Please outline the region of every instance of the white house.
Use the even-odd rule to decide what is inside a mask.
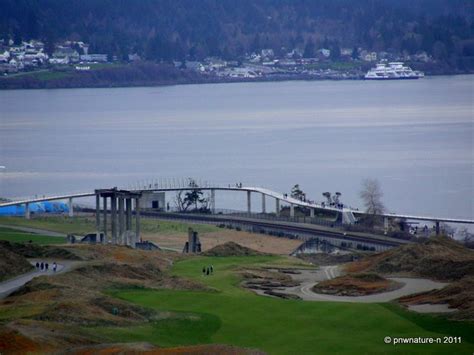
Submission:
[[[5,51],[1,54],[0,55],[0,62],[8,63],[7,62],[9,61],[10,55],[9,51]]]
[[[327,58],[330,57],[331,52],[330,50],[325,48],[321,48],[318,52],[319,53],[325,57]]]

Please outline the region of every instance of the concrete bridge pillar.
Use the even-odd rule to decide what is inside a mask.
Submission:
[[[247,211],[249,215],[251,212],[251,191],[247,191]]]
[[[103,198],[103,227],[104,239],[104,243],[107,243],[108,240],[107,235],[107,207],[108,209],[107,202],[107,198],[105,195]]]
[[[435,221],[435,229],[437,237],[439,234],[440,236],[440,223],[439,221]]]
[[[211,210],[212,214],[215,214],[215,189],[211,189],[211,199],[210,197],[211,201],[210,201],[211,203]]]
[[[111,226],[112,240],[112,244],[117,244],[117,198],[114,194],[111,198]]]
[[[25,206],[25,217],[26,219],[30,219],[31,215],[30,217],[30,208],[29,203],[26,203]]]
[[[265,194],[262,193],[262,213],[266,213],[266,199]]]
[[[124,199],[123,197],[119,197],[118,200],[118,217],[119,231],[118,235],[119,241],[118,239],[119,244],[125,244],[123,243],[124,225]]]
[[[100,232],[100,196],[97,192],[95,196],[96,198],[96,231],[99,232]]]
[[[135,248],[135,244],[140,241],[140,207],[139,198],[136,198],[135,201],[135,211],[136,223],[135,227],[136,227],[135,237],[135,241],[133,242],[132,243],[132,247]]]
[[[315,209],[314,208],[310,208],[310,218],[314,218],[315,216]]]
[[[73,217],[74,216],[73,205],[73,200],[74,199],[70,198],[68,200],[68,213],[69,217]]]
[[[292,204],[290,204],[290,217],[294,218],[295,216],[295,212],[294,205]]]
[[[129,231],[132,229],[132,200],[131,198],[127,198],[126,201],[126,230]]]
[[[276,198],[275,201],[276,205],[275,206],[275,210],[276,216],[279,216],[280,214],[280,199]]]

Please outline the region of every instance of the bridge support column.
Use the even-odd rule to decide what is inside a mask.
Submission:
[[[96,230],[99,234],[100,232],[100,196],[97,192],[95,196],[96,198],[96,213]]]
[[[314,218],[315,216],[315,209],[314,208],[310,208],[310,218]]]
[[[440,235],[440,223],[439,221],[435,221],[435,231],[437,236]]]
[[[276,216],[280,216],[280,199],[276,198],[275,201],[276,205],[275,203],[275,210]]]
[[[29,203],[26,203],[25,206],[25,217],[26,219],[30,219],[31,215],[30,217],[30,208]]]
[[[266,213],[266,199],[265,194],[262,193],[262,213]]]
[[[249,215],[251,212],[251,191],[247,191],[247,211]]]
[[[74,216],[73,205],[73,200],[74,199],[70,198],[68,200],[68,215],[69,217],[73,217]]]
[[[103,198],[103,225],[104,241],[105,245],[108,241],[107,230],[107,198],[105,195]]]
[[[132,242],[132,246],[134,249],[136,245],[135,244],[140,241],[140,207],[139,198],[136,198],[135,201],[135,211],[136,223],[135,227],[136,229],[135,236],[135,240]]]
[[[124,199],[123,197],[119,197],[118,200],[118,217],[119,225],[118,244],[125,244],[123,243],[124,225]]]
[[[126,201],[126,230],[129,231],[132,229],[132,200],[131,198],[127,198]]]
[[[112,240],[112,244],[117,244],[117,198],[114,194],[111,198],[111,226]]]
[[[294,218],[295,216],[295,212],[294,205],[292,204],[290,204],[290,217]]]
[[[210,200],[211,204],[211,210],[212,214],[215,214],[215,189],[211,189],[211,196]]]
[[[389,221],[388,217],[385,216],[384,219],[384,231],[387,232],[388,232],[389,226]]]

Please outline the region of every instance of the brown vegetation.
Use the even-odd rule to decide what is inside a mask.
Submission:
[[[474,276],[471,275],[454,282],[440,290],[435,290],[423,293],[402,297],[399,301],[403,304],[407,305],[418,304],[448,304],[452,308],[456,308],[460,311],[449,316],[457,319],[474,320]]]
[[[403,297],[399,301],[405,305],[416,304],[448,304],[453,308],[460,310],[448,316],[458,319],[474,319],[474,251],[453,240],[446,237],[437,237],[422,242],[409,244],[381,253],[369,256],[359,261],[348,264],[345,269],[348,273],[367,272],[378,272],[384,274],[395,274],[407,276],[421,276],[443,281],[455,281],[442,289]]]
[[[215,232],[200,233],[199,236],[202,246],[203,251],[208,250],[218,245],[228,242],[234,242],[246,247],[263,253],[267,253],[283,255],[288,255],[296,249],[301,243],[301,241],[284,238],[241,231],[223,229]],[[187,233],[163,234],[154,234],[145,232],[143,238],[157,243],[161,246],[175,249],[181,251],[187,239]]]
[[[264,294],[286,299],[300,299],[300,297],[296,295],[279,292],[284,290],[285,288],[290,287],[298,286],[299,282],[294,280],[291,276],[287,275],[290,273],[298,273],[298,271],[287,269],[245,269],[240,272],[243,278],[242,286],[252,290],[263,291]]]
[[[455,241],[446,237],[437,237],[418,243],[412,243],[401,246],[382,253],[368,256],[361,260],[348,264],[345,269],[349,273],[366,272],[375,272],[383,274],[393,274],[409,276],[421,276],[443,281],[450,280],[458,280],[468,275],[474,275],[474,251],[467,248]]]
[[[0,281],[25,273],[33,269],[33,267],[26,258],[19,254],[14,252],[9,249],[4,247],[4,243],[0,243]]]
[[[384,292],[391,291],[400,287],[401,287],[401,284],[391,280],[386,279],[376,274],[370,273],[366,273],[362,274],[351,274],[338,277],[333,279],[320,282],[312,288],[313,292],[342,296],[364,296]]]
[[[0,352],[17,351],[15,338],[26,337],[25,346],[31,343],[39,350],[84,345],[92,345],[98,342],[86,334],[81,335],[77,330],[78,326],[93,326],[104,325],[125,326],[159,318],[168,317],[172,314],[166,314],[140,307],[112,297],[103,292],[107,289],[125,287],[131,287],[190,289],[203,289],[204,286],[169,275],[166,270],[179,255],[160,252],[135,250],[127,247],[111,246],[93,246],[83,245],[65,247],[63,252],[85,260],[68,272],[53,276],[40,276],[31,281],[0,303],[0,310],[5,326],[0,327]]]
[[[8,250],[17,254],[21,255],[26,258],[54,258],[70,260],[79,260],[82,258],[66,248],[62,247],[44,246],[36,244],[24,243],[19,243],[4,241],[0,241],[0,249]]]

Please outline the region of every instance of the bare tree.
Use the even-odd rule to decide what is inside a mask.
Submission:
[[[360,192],[360,196],[365,206],[366,210],[368,214],[376,215],[384,213],[385,207],[382,201],[383,193],[380,186],[379,181],[375,179],[371,179],[367,178],[362,183],[362,188]]]
[[[185,191],[181,190],[176,193],[174,201],[177,208],[179,212],[185,212],[188,210],[189,206],[185,198]]]
[[[292,197],[299,200],[304,200],[306,195],[300,188],[299,184],[295,184],[291,190],[291,197]]]
[[[332,202],[331,197],[331,193],[329,192],[325,192],[321,194],[327,199],[328,204],[331,204]]]
[[[189,191],[181,190],[176,193],[175,198],[175,202],[177,209],[181,212],[185,212],[189,210],[193,207],[195,211],[202,210],[208,210],[208,207],[210,199],[209,197],[203,197],[203,193],[196,181],[192,178],[188,178],[188,183]]]

